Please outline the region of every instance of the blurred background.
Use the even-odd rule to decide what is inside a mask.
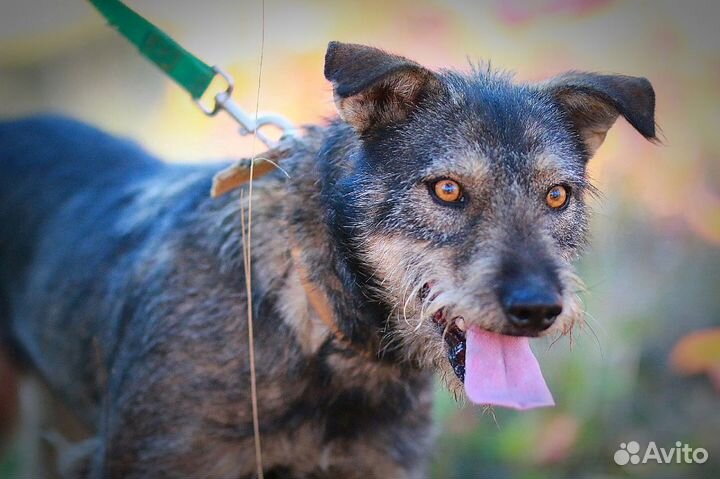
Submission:
[[[593,244],[579,268],[590,289],[585,296],[589,327],[577,332],[572,345],[567,339],[537,344],[537,354],[558,404],[556,408],[521,413],[498,410],[493,413],[459,405],[438,387],[436,410],[439,438],[431,466],[433,478],[511,478],[720,477],[720,220],[720,31],[720,3],[710,1],[510,0],[294,1],[266,1],[264,12],[265,47],[259,98],[259,111],[282,113],[298,124],[320,122],[334,114],[331,91],[322,74],[323,52],[329,39],[365,43],[400,53],[432,67],[468,68],[467,60],[490,59],[494,67],[515,71],[518,81],[536,81],[569,69],[622,73],[649,77],[657,91],[657,118],[662,130],[663,146],[649,145],[620,119],[590,166],[590,174],[604,195],[594,202]],[[12,117],[48,110],[72,115],[138,141],[162,157],[177,162],[239,157],[250,152],[250,140],[240,137],[229,117],[206,118],[183,93],[104,23],[86,1],[7,0],[0,5],[0,117]],[[261,1],[127,1],[208,63],[220,65],[236,77],[236,100],[252,112],[257,99],[263,12]],[[677,442],[707,449],[710,459],[703,465],[672,464],[618,465],[612,460],[621,443],[630,441],[670,448]],[[28,458],[17,440],[0,460],[0,479],[19,476]]]

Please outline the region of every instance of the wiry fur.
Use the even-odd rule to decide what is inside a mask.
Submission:
[[[442,309],[450,320],[511,334],[496,290],[510,271],[541,271],[553,278],[562,293],[563,312],[546,334],[569,332],[582,314],[576,294],[582,285],[570,266],[586,241],[587,216],[583,198],[592,191],[584,171],[590,153],[584,132],[597,108],[577,109],[579,97],[571,95],[571,109],[564,102],[576,87],[596,105],[603,104],[599,126],[607,128],[607,111],[618,111],[646,136],[653,136],[646,118],[653,102],[625,98],[636,89],[651,99],[650,87],[623,76],[621,93],[616,93],[612,78],[572,75],[572,84],[518,85],[489,71],[432,73],[414,62],[370,48],[331,43],[324,73],[333,82],[342,120],[307,129],[282,167],[290,174],[274,173],[254,183],[253,294],[259,412],[266,477],[301,478],[344,477],[421,478],[431,450],[432,371],[440,371],[455,394],[462,396],[462,385],[450,368],[442,332],[430,318]],[[40,375],[85,425],[96,446],[87,464],[90,477],[251,477],[254,471],[240,215],[243,208],[238,191],[212,201],[207,194],[218,165],[177,166],[162,163],[132,145],[70,120],[47,117],[0,123],[0,325],[4,341]],[[467,197],[461,208],[437,203],[427,185],[441,176],[460,181]],[[560,183],[572,187],[572,200],[563,211],[549,211],[543,201],[547,188]]]

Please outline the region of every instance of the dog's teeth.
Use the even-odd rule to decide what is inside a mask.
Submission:
[[[459,329],[462,331],[466,331],[466,327],[464,318],[462,317],[458,317],[455,321],[455,323],[458,329]]]

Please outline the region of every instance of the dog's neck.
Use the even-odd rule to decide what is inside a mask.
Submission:
[[[254,225],[252,233],[253,277],[253,297],[256,304],[267,303],[264,298],[274,297],[285,320],[295,331],[308,353],[312,353],[330,340],[334,348],[343,350],[367,363],[376,363],[378,368],[390,369],[403,376],[416,367],[404,359],[400,351],[384,351],[390,308],[371,295],[371,278],[353,249],[346,225],[350,220],[342,207],[342,196],[335,186],[350,173],[349,157],[357,146],[357,138],[342,125],[333,124],[326,128],[311,128],[297,145],[292,155],[280,164],[287,173],[276,171],[256,181],[253,190],[253,225],[263,224],[262,229]],[[213,209],[220,209],[222,218],[214,220],[217,225],[236,225],[231,232],[223,230],[218,233],[216,247],[226,268],[239,274],[243,271],[242,253],[237,245],[241,244],[239,217],[240,193],[236,191],[212,202]]]
[[[399,351],[382,351],[388,329],[389,309],[369,294],[368,275],[362,268],[343,230],[337,206],[339,192],[334,189],[335,182],[347,175],[348,155],[352,152],[354,138],[330,125],[328,129],[311,129],[281,166],[288,175],[278,170],[256,181],[253,188],[252,269],[252,295],[260,325],[274,323],[263,314],[276,314],[292,331],[294,340],[307,358],[323,356],[336,378],[348,387],[370,386],[382,389],[389,384],[413,384],[427,386],[431,383],[431,371],[419,369]],[[210,240],[229,281],[242,285],[243,261],[240,217],[241,201],[240,191],[235,191],[215,200],[208,200],[207,225],[217,229],[216,234],[202,235]],[[247,212],[247,202],[242,208]]]
[[[400,359],[395,353],[381,350],[390,310],[383,302],[376,299],[369,293],[371,278],[353,248],[352,233],[347,226],[351,221],[342,205],[342,192],[335,186],[348,174],[349,156],[357,145],[355,135],[342,125],[333,124],[329,128],[310,132],[310,136],[319,135],[323,139],[315,141],[315,148],[294,156],[287,188],[291,198],[285,209],[293,260],[309,301],[325,324],[329,324],[338,341],[376,361],[397,365]]]

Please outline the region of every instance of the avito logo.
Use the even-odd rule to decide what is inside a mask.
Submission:
[[[703,448],[692,448],[687,444],[683,444],[679,441],[675,442],[675,447],[667,448],[659,448],[654,441],[649,442],[644,452],[640,455],[640,444],[636,441],[631,441],[627,443],[621,443],[619,448],[614,455],[614,461],[619,465],[624,466],[630,464],[634,465],[652,462],[660,464],[668,464],[672,463],[681,464],[704,464],[708,459],[709,455],[707,450]]]

